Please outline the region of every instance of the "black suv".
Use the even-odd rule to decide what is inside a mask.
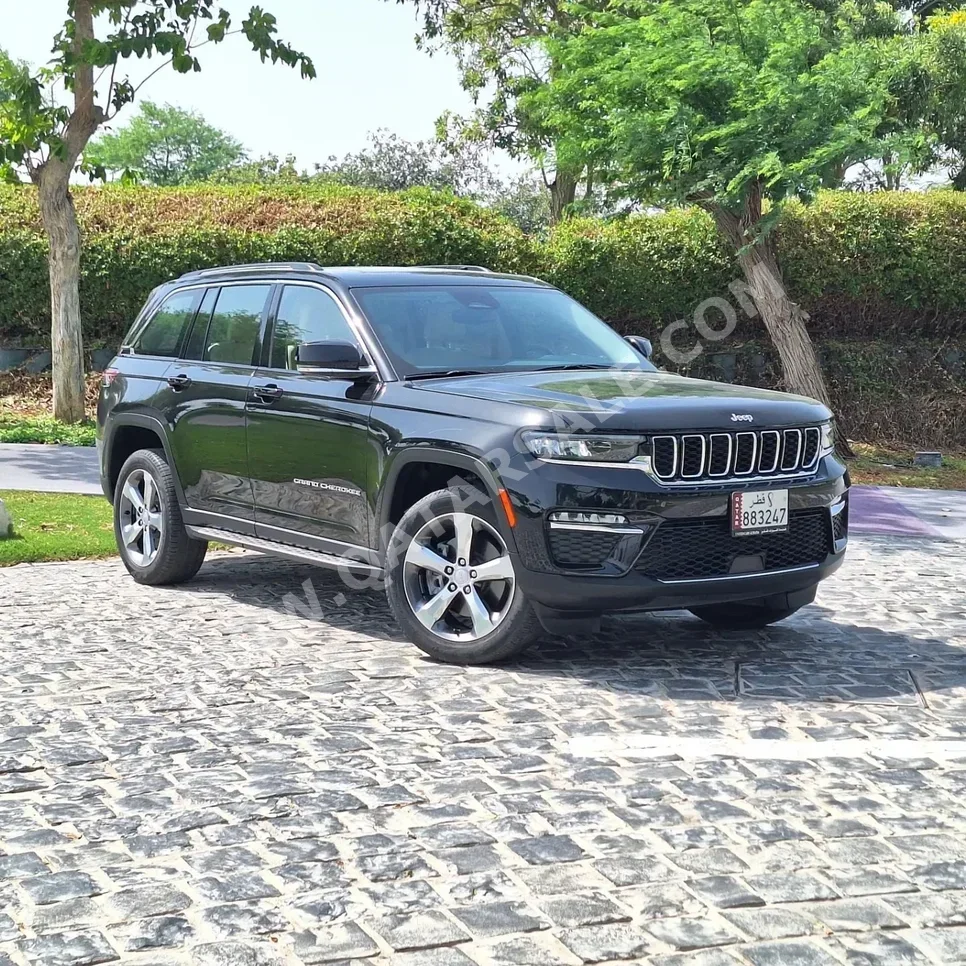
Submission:
[[[342,569],[348,582],[384,584],[394,614],[411,640],[436,659],[479,664],[513,655],[538,631],[594,630],[603,613],[684,608],[717,627],[760,627],[787,617],[814,599],[817,583],[841,565],[847,541],[848,475],[835,454],[830,411],[808,398],[684,378],[659,371],[650,363],[647,339],[624,339],[564,293],[533,278],[497,274],[472,266],[324,269],[312,263],[238,266],[190,273],[153,291],[104,379],[97,415],[103,492],[114,502],[117,543],[126,568],[142,584],[172,584],[196,574],[212,540]]]

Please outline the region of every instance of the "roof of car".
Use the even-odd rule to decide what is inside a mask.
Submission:
[[[349,288],[426,285],[439,284],[442,279],[448,284],[513,284],[544,285],[548,284],[530,276],[496,273],[483,267],[467,265],[394,267],[386,266],[358,266],[324,267],[314,263],[285,262],[227,266],[190,272],[180,277],[176,282],[221,281],[228,279],[264,278],[269,275],[272,279],[287,278],[334,280]]]

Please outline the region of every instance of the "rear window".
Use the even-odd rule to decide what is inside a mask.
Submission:
[[[172,294],[163,303],[137,338],[133,346],[133,351],[137,354],[176,358],[185,331],[192,316],[198,293],[192,290]]]

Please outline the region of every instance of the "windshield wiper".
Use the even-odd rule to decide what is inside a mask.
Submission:
[[[453,369],[451,370],[442,370],[411,373],[404,376],[404,380],[411,380],[475,375],[490,374],[492,370],[487,371],[468,369]]]
[[[555,371],[584,370],[607,370],[618,367],[607,364],[599,364],[581,363],[579,364],[570,364],[542,367],[535,370],[544,372]]]

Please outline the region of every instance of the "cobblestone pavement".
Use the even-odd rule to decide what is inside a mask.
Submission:
[[[364,962],[428,966],[644,961],[659,966],[966,963],[966,753],[947,746],[966,732],[966,543],[866,538],[854,540],[847,566],[822,589],[819,604],[768,632],[716,634],[683,614],[611,622],[600,638],[568,643],[550,639],[510,667],[466,669],[436,666],[399,639],[380,595],[349,595],[334,575],[260,557],[230,554],[210,561],[194,583],[178,589],[138,588],[115,562],[13,568],[0,574],[0,964],[84,964],[97,962],[235,964]],[[286,613],[285,595],[295,593],[310,613],[302,583],[311,577],[324,621]],[[734,745],[726,757],[711,757],[725,740]]]

